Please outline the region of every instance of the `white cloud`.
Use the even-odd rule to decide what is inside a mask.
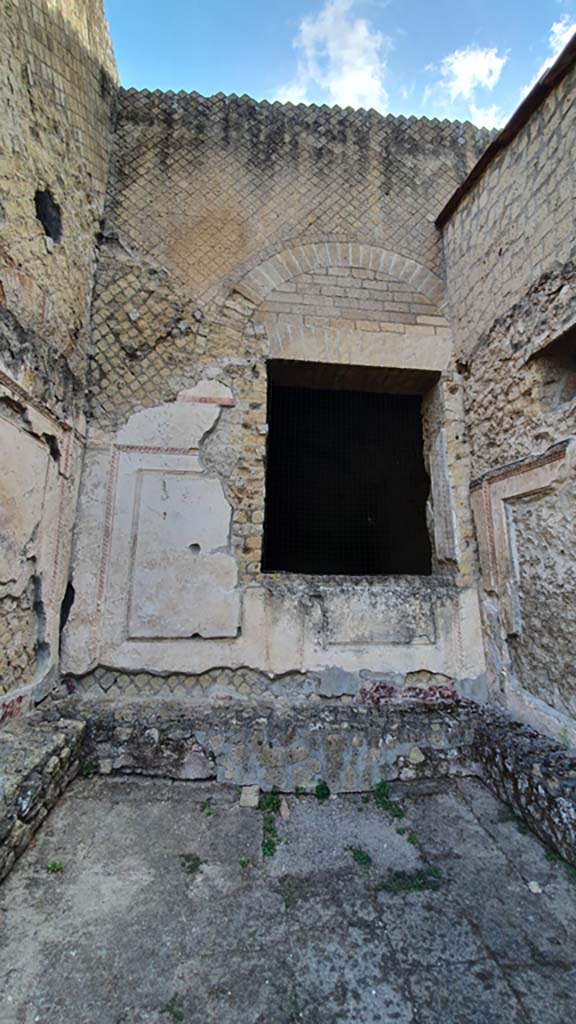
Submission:
[[[492,91],[498,83],[504,66],[508,59],[506,54],[500,54],[496,48],[484,48],[470,46],[450,53],[442,59],[439,65],[428,65],[425,70],[439,74],[434,85],[426,85],[421,103],[444,116],[461,116],[470,117],[475,124],[489,128],[500,127],[504,120],[500,109],[496,104],[482,106],[478,96],[480,90]]]
[[[506,119],[499,107],[495,104],[485,108],[479,107],[471,103],[469,109],[472,122],[479,127],[492,128],[501,128]]]
[[[576,21],[571,21],[569,15],[564,15],[564,17],[558,21],[553,23],[550,29],[548,40],[550,52],[548,56],[543,62],[530,83],[523,87],[521,91],[521,97],[524,98],[542,76],[552,65],[562,50],[572,37],[576,31]]]
[[[440,66],[440,73],[452,101],[460,98],[473,103],[477,86],[492,90],[498,82],[503,67],[507,60],[507,55],[500,56],[495,48],[483,48],[468,47],[464,49],[455,51],[442,59]]]
[[[388,98],[384,85],[385,65],[382,52],[391,45],[389,40],[371,26],[366,19],[353,16],[352,9],[356,0],[326,0],[318,14],[302,18],[294,44],[300,55],[295,76],[278,90],[276,98],[283,102],[312,102],[311,95],[320,92],[320,101],[343,106],[375,108],[382,110],[387,108]]]

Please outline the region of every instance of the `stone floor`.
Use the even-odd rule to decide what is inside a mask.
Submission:
[[[478,781],[395,785],[379,804],[373,797],[288,797],[279,812],[240,807],[236,790],[213,784],[101,779],[78,781],[72,785],[0,891],[0,1021],[4,1024],[241,1024],[520,1024],[568,1024],[576,1019],[576,874],[549,854]],[[263,834],[270,853],[262,857]]]

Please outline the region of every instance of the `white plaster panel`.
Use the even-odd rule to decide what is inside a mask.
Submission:
[[[361,591],[340,590],[323,596],[324,611],[326,619],[326,645],[419,644],[434,644],[436,637],[434,618],[431,597],[422,595],[401,594],[385,586],[374,586]]]
[[[488,657],[489,682],[494,692],[514,714],[538,728],[557,736],[570,729],[569,718],[574,709],[573,661],[571,643],[575,586],[573,572],[567,556],[574,549],[574,469],[576,462],[576,444],[568,439],[546,450],[488,474],[472,493],[472,502],[478,537],[483,589],[484,640]]]
[[[203,637],[234,636],[239,626],[238,598],[234,591],[237,580],[236,562],[226,551],[229,539],[231,512],[219,481],[185,472],[164,472],[141,470],[138,474],[135,502],[134,529],[134,552],[130,583],[128,633],[130,637],[189,637],[196,633]]]
[[[88,452],[80,509],[74,582],[78,593],[65,643],[65,670],[81,674],[96,662],[128,671],[200,673],[217,666],[248,667],[277,675],[293,671],[315,671],[335,667],[351,672],[388,671],[403,673],[424,670],[458,678],[481,678],[484,666],[476,603],[455,590],[421,581],[322,587],[312,594],[308,585],[253,584],[240,591],[236,584],[236,565],[228,550],[230,514],[220,483],[204,473],[198,451],[191,447],[209,421],[197,419],[198,408],[210,411],[210,423],[229,399],[215,390],[215,382],[204,383],[203,393],[182,392],[177,401],[183,419],[170,418],[170,432],[159,432],[157,409],[135,416],[116,438],[98,437],[99,451]]]
[[[235,636],[239,625],[239,596],[235,590],[236,572],[234,560],[224,552],[213,551],[228,544],[230,512],[219,482],[204,476],[198,455],[127,449],[118,452],[117,484],[113,503],[107,574],[103,604],[103,640],[116,646],[130,639],[133,631],[139,636],[166,640],[194,636]],[[199,544],[200,552],[192,551],[189,544]]]

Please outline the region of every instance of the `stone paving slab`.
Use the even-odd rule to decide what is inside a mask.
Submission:
[[[381,807],[371,795],[343,795],[320,802],[313,796],[287,796],[282,816],[268,797],[259,809],[240,807],[239,790],[214,783],[184,783],[162,779],[96,779],[75,780],[0,890],[0,1024],[436,1024],[567,1024],[576,1017],[576,878],[573,870],[557,859],[476,779],[393,784]],[[276,853],[263,857],[262,839],[273,835]]]

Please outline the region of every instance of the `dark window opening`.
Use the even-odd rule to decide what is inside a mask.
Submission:
[[[55,242],[60,242],[62,235],[62,214],[61,209],[54,200],[49,190],[47,189],[42,191],[37,190],[35,194],[35,203],[36,217],[42,224],[45,234]]]
[[[538,362],[541,380],[543,405],[546,410],[554,410],[572,401],[576,396],[576,327],[572,327],[536,353],[535,358]]]
[[[353,575],[431,574],[431,548],[426,523],[426,504],[430,483],[424,466],[421,414],[421,394],[398,394],[376,389],[390,382],[370,369],[276,362],[269,363],[267,477],[262,570],[310,574]],[[423,391],[422,382],[407,384],[400,374],[391,390],[402,390],[398,383]]]

